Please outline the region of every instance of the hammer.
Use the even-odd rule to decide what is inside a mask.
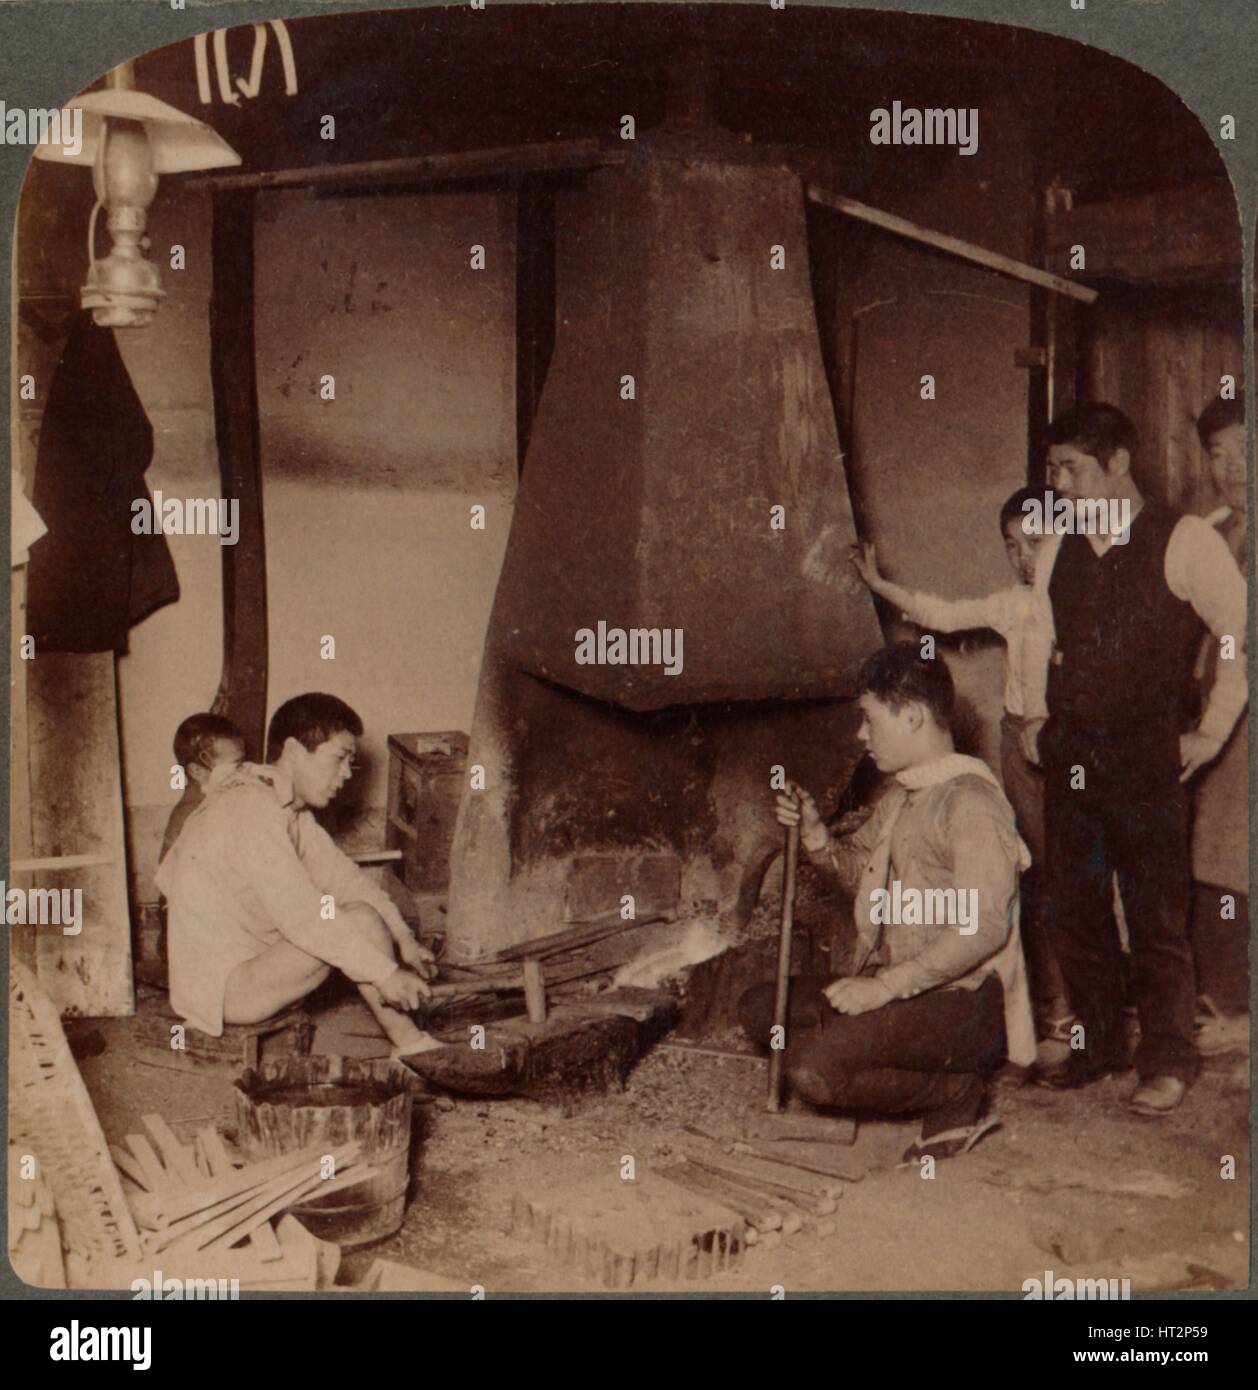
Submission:
[[[793,918],[800,836],[799,823],[787,827],[784,858],[783,887],[775,997],[768,1086],[767,1111],[774,1114],[781,1110],[782,1077],[789,993]]]
[[[544,974],[542,964],[538,959],[524,958],[522,974],[497,977],[487,976],[431,985],[429,999],[432,1008],[457,1000],[491,993],[524,991],[527,1013],[531,1022],[545,1022],[547,1014]]]

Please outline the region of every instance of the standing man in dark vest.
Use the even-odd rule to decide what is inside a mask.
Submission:
[[[1110,905],[1115,873],[1124,905],[1133,963],[1133,991],[1142,1037],[1134,1060],[1140,1081],[1127,1104],[1140,1115],[1161,1116],[1177,1107],[1200,1066],[1194,1039],[1195,985],[1188,935],[1190,803],[1185,783],[1219,754],[1247,700],[1245,667],[1246,587],[1221,536],[1202,518],[1174,514],[1144,495],[1131,470],[1137,442],[1133,423],[1112,405],[1083,404],[1054,422],[1049,431],[1048,471],[1058,535],[1041,548],[1057,634],[1048,683],[1049,720],[1040,742],[1045,772],[1047,914],[1069,996],[1083,1029],[1066,1062],[1041,1072],[1040,1083],[1062,1089],[1087,1085],[1125,1067],[1122,959]],[[1206,708],[1196,728],[1188,721],[1195,658],[1207,629],[1215,637],[1221,657]]]

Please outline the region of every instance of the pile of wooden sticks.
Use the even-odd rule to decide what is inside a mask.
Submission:
[[[215,1128],[200,1129],[192,1146],[181,1143],[160,1115],[143,1116],[148,1135],[127,1135],[126,1146],[110,1146],[115,1164],[136,1188],[127,1195],[146,1253],[165,1257],[220,1256],[246,1241],[262,1262],[281,1255],[271,1221],[311,1195],[324,1196],[363,1180],[363,1167],[356,1142],[329,1148],[326,1143],[243,1166],[235,1166]]]

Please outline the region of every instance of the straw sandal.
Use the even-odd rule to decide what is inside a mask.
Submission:
[[[957,1156],[972,1150],[979,1141],[1001,1125],[1001,1120],[990,1118],[967,1127],[955,1128],[928,1137],[919,1137],[904,1153],[901,1166],[911,1165],[928,1156],[937,1160]]]

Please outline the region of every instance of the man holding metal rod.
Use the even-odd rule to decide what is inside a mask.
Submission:
[[[895,779],[869,819],[851,834],[836,838],[824,824],[811,794],[795,783],[775,799],[779,824],[800,827],[801,841],[813,862],[854,891],[858,945],[850,976],[829,980],[801,975],[793,980],[783,1035],[774,1036],[774,985],[758,985],[745,995],[739,1008],[747,1035],[762,1045],[786,1048],[786,1076],[794,1092],[816,1105],[893,1116],[922,1116],[922,1133],[904,1159],[951,1156],[969,1150],[996,1122],[983,1120],[988,1078],[1005,1057],[1024,1067],[1035,1061],[1035,1039],[1018,928],[1018,876],[1030,859],[1017,833],[1012,810],[986,764],[955,752],[951,728],[955,690],[944,663],[923,658],[909,642],[874,653],[860,671],[861,739],[879,769]]]

